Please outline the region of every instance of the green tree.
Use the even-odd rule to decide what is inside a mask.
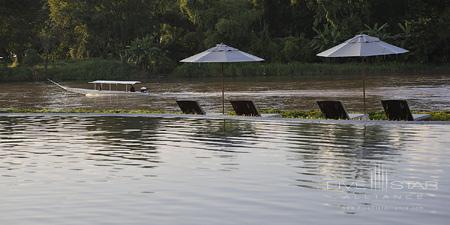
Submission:
[[[34,78],[35,80],[37,76],[36,65],[37,65],[43,60],[35,49],[27,49],[25,52],[23,59],[23,64],[32,68],[32,74]]]
[[[134,64],[147,71],[155,73],[166,72],[172,67],[174,66],[172,60],[167,56],[167,52],[161,48],[155,38],[151,36],[146,36],[146,37],[132,41],[130,45],[125,51],[125,57],[128,63]]]
[[[46,13],[42,6],[43,6],[44,1],[40,0],[23,0],[19,1],[13,0],[1,0],[0,9],[0,55],[7,58],[11,59],[14,54],[16,56],[18,61],[20,62],[25,54],[25,49],[34,48],[38,45],[37,34],[40,29],[41,24],[45,21]]]
[[[315,56],[318,52],[341,42],[361,32],[376,36],[389,42],[409,49],[410,53],[398,59],[413,62],[425,62],[448,63],[450,35],[449,26],[450,6],[446,0],[379,0],[375,1],[363,0],[349,0],[345,1],[325,0],[92,0],[0,0],[0,55],[11,61],[13,55],[17,55],[18,62],[22,62],[27,49],[34,49],[44,58],[45,66],[49,60],[66,59],[82,59],[96,57],[117,59],[134,64],[148,71],[168,71],[176,65],[174,62],[221,42],[258,55],[270,61],[290,62],[295,61],[311,62],[321,60]]]
[[[133,40],[137,37],[142,37],[149,34],[153,35],[159,32],[160,17],[161,11],[160,7],[162,0],[107,0],[85,1],[61,0],[48,0],[50,12],[50,19],[60,31],[64,34],[61,38],[61,48],[65,49],[71,58],[104,57],[118,57],[121,50]]]

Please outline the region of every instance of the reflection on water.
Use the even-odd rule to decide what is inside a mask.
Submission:
[[[375,224],[445,224],[449,219],[450,196],[449,137],[450,128],[446,125],[360,125],[314,124],[183,119],[44,117],[0,117],[0,224],[21,224],[25,223],[60,224],[65,223],[88,224],[98,223],[111,224],[184,224],[326,224],[364,224],[368,222]]]
[[[47,83],[8,83],[0,84],[0,108],[9,107],[69,108],[146,108],[168,110],[178,110],[175,100],[182,98],[194,99],[199,100],[203,107],[210,112],[218,112],[221,108],[221,82],[213,79],[207,80],[203,79],[179,80],[162,79],[154,82],[150,82],[144,85],[150,87],[151,96],[122,97],[99,97],[91,98],[65,92],[59,88]],[[362,85],[358,78],[312,79],[308,80],[291,77],[276,78],[272,77],[254,77],[250,79],[239,78],[226,80],[226,99],[240,98],[253,99],[260,108],[301,109],[308,110],[317,108],[314,101],[322,99],[338,99],[343,101],[349,110],[356,111],[361,111]],[[367,82],[368,106],[370,110],[381,110],[380,100],[394,98],[407,99],[413,109],[422,110],[450,110],[450,76],[371,76]],[[87,83],[72,83],[64,83],[72,87],[93,88]],[[230,111],[232,106],[227,105]]]

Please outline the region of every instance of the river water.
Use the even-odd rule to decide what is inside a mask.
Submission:
[[[185,225],[222,224],[421,224],[447,224],[450,219],[450,128],[448,124],[364,123],[339,123],[295,121],[248,121],[184,118],[107,117],[56,115],[0,115],[0,224],[181,224]],[[177,110],[175,99],[197,99],[208,112],[220,111],[220,82],[214,79],[156,80],[145,84],[152,91],[149,97],[103,97],[91,98],[66,92],[48,83],[0,83],[0,108],[113,108]],[[315,101],[321,99],[340,99],[352,111],[361,111],[361,83],[359,79],[335,78],[331,80],[258,77],[238,80],[226,79],[227,99],[242,98],[254,100],[260,108],[301,109],[316,109]],[[381,110],[380,99],[407,99],[414,110],[450,110],[450,76],[412,76],[369,77],[367,91],[370,110]],[[63,83],[72,87],[91,87],[83,83]]]
[[[290,123],[279,121],[249,121],[153,118],[25,116],[20,117],[0,116],[0,224],[190,224],[194,225],[211,224],[377,224],[447,224],[450,219],[450,129],[449,125],[403,124],[389,124],[383,125]]]
[[[34,83],[0,83],[0,108],[18,107],[23,108],[52,108],[56,109],[67,108],[111,108],[131,109],[142,108],[155,110],[178,111],[175,99],[197,99],[207,112],[219,112],[221,108],[221,84],[218,79],[183,79],[179,80],[163,78],[154,80],[143,84],[150,89],[151,95],[146,97],[87,97],[76,94],[68,93],[48,82]],[[249,78],[227,78],[225,83],[226,91],[226,99],[251,99],[262,109],[270,108],[304,110],[317,109],[316,100],[334,99],[341,100],[350,111],[362,112],[362,81],[357,77],[350,78],[334,77],[329,77],[325,79],[300,79],[293,77],[253,77]],[[369,110],[382,110],[380,99],[407,99],[412,109],[425,111],[434,110],[450,110],[450,75],[410,75],[406,76],[372,76],[367,79],[367,98]],[[92,88],[92,86],[85,83],[62,82],[63,84],[72,87]],[[227,109],[232,110],[228,103]]]

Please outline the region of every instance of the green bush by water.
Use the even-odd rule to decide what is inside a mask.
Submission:
[[[430,114],[431,116],[431,121],[450,121],[450,112],[443,111],[425,112],[418,111],[414,111],[413,114]],[[383,111],[380,111],[376,112],[369,112],[369,118],[372,120],[387,120],[387,118],[384,112]]]
[[[161,110],[143,109],[99,109],[85,108],[63,109],[34,108],[33,108],[9,108],[5,109],[0,109],[0,113],[89,113],[112,114],[178,114],[181,112],[173,112]],[[284,118],[312,119],[324,119],[322,113],[318,110],[303,111],[297,110],[264,109],[260,113],[267,114],[280,114]],[[431,114],[431,121],[450,121],[450,112],[442,111],[436,111],[432,112],[413,112],[420,114]],[[385,114],[382,110],[377,112],[369,112],[369,120],[388,120]],[[231,111],[226,114],[231,115],[236,115]]]
[[[29,81],[33,80],[32,72],[31,68],[27,67],[23,67],[11,68],[4,66],[6,67],[0,67],[0,82],[14,82],[25,81]]]
[[[287,110],[269,109],[264,109],[266,110],[261,110],[261,113],[266,114],[279,114],[284,118],[293,118],[312,119],[324,119],[324,118],[321,112],[317,110],[304,111],[296,110]]]
[[[440,111],[436,112],[428,112],[430,113],[432,117],[431,120],[438,121],[450,121],[450,112]],[[428,113],[426,112],[425,112],[423,113]]]

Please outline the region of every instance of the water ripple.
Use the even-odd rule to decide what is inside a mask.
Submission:
[[[420,224],[433,216],[435,224],[443,223],[449,219],[448,209],[450,177],[449,129],[448,125],[403,125],[325,124],[295,124],[286,122],[179,119],[75,117],[31,117],[0,117],[0,212],[3,216],[0,220],[1,224],[30,223],[37,217],[44,223],[119,223],[133,221],[140,225],[152,220],[158,224],[295,224],[306,217],[310,223],[325,223],[332,219],[338,223],[365,223],[368,217],[374,224],[381,221],[399,224]],[[182,220],[171,220],[175,215]]]

